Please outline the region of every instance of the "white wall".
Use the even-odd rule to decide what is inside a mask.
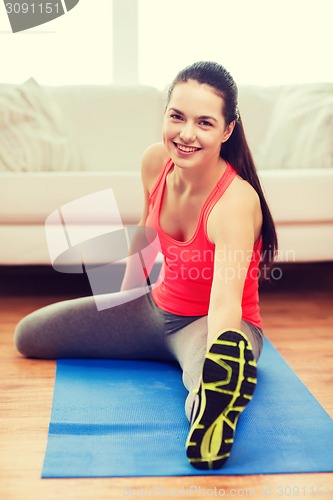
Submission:
[[[44,25],[23,32],[12,34],[3,2],[0,6],[0,49],[1,59],[0,82],[21,82],[33,75],[41,84],[101,83],[134,83],[138,81],[161,88],[165,87],[180,68],[198,59],[212,59],[223,63],[232,73],[238,83],[271,84],[318,81],[333,81],[332,49],[333,39],[331,26],[333,17],[333,0],[120,0],[80,0],[77,6],[66,14]]]
[[[333,81],[332,49],[333,45],[333,0],[171,0],[167,2],[155,0],[139,0],[140,39],[140,79],[145,83],[150,82],[159,87],[163,87],[182,67],[196,60],[216,60],[227,67],[238,83],[249,83],[267,85],[275,84],[320,81]]]

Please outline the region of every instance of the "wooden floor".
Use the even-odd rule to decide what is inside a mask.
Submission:
[[[55,362],[23,359],[14,349],[12,339],[13,330],[18,320],[32,310],[65,297],[78,295],[82,292],[83,282],[69,286],[67,281],[54,283],[55,275],[36,269],[22,270],[2,268],[0,272],[1,329],[0,366],[0,499],[103,499],[133,497],[225,497],[288,498],[333,498],[333,473],[241,476],[134,478],[80,479],[40,479],[45,449],[52,402],[55,368]],[[333,281],[333,264],[324,264],[287,267],[283,270],[283,278],[271,287],[264,286],[261,295],[261,307],[265,333],[333,419]]]

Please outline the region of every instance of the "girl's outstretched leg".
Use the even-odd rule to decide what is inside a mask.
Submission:
[[[262,331],[243,320],[241,325],[242,331],[226,331],[220,334],[207,354],[207,316],[199,319],[168,337],[168,342],[172,351],[182,367],[184,384],[189,392],[185,405],[185,411],[191,425],[187,443],[187,455],[192,465],[197,468],[206,469],[220,468],[229,456],[238,417],[250,400],[255,386],[256,372],[256,360],[259,358],[263,343],[263,336]]]
[[[229,456],[233,443],[237,422],[240,415],[252,398],[256,383],[256,362],[252,351],[252,347],[246,335],[238,330],[227,330],[222,332],[214,342],[205,356],[201,381],[193,407],[191,419],[191,426],[186,445],[187,456],[191,464],[198,469],[210,470],[220,468],[225,462]]]

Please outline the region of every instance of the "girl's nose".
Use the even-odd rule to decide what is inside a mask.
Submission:
[[[196,137],[195,133],[192,127],[191,127],[188,126],[183,128],[179,135],[181,140],[185,143],[189,143],[194,142],[194,141]]]

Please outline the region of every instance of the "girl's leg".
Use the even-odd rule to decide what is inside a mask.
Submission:
[[[251,399],[256,383],[256,366],[255,359],[260,354],[262,338],[262,331],[243,321],[241,326],[242,330],[227,330],[220,333],[206,353],[207,327],[207,317],[203,317],[168,338],[170,346],[178,359],[183,369],[183,378],[189,392],[186,402],[186,413],[191,423],[186,445],[186,450],[189,461],[194,467],[205,470],[218,469],[223,465],[229,456],[234,439],[234,434],[239,416]]]
[[[207,351],[207,316],[204,316],[188,325],[177,332],[167,336],[167,342],[176,359],[178,360],[183,372],[183,382],[189,393],[185,403],[185,412],[188,419],[190,419],[193,403],[196,396],[194,392],[198,387],[201,379],[205,355]],[[258,360],[261,352],[263,341],[263,336],[261,331],[249,323],[242,320],[241,329],[246,335],[252,346],[254,358]]]
[[[49,305],[30,314],[21,320],[17,326],[15,333],[15,341],[18,351],[28,357],[49,359],[66,358],[112,358],[135,359],[155,359],[168,360],[173,358],[165,343],[163,328],[163,319],[151,298],[150,293],[138,297],[137,290],[129,290],[105,296],[108,301],[108,308],[98,312],[93,296],[69,300]]]

